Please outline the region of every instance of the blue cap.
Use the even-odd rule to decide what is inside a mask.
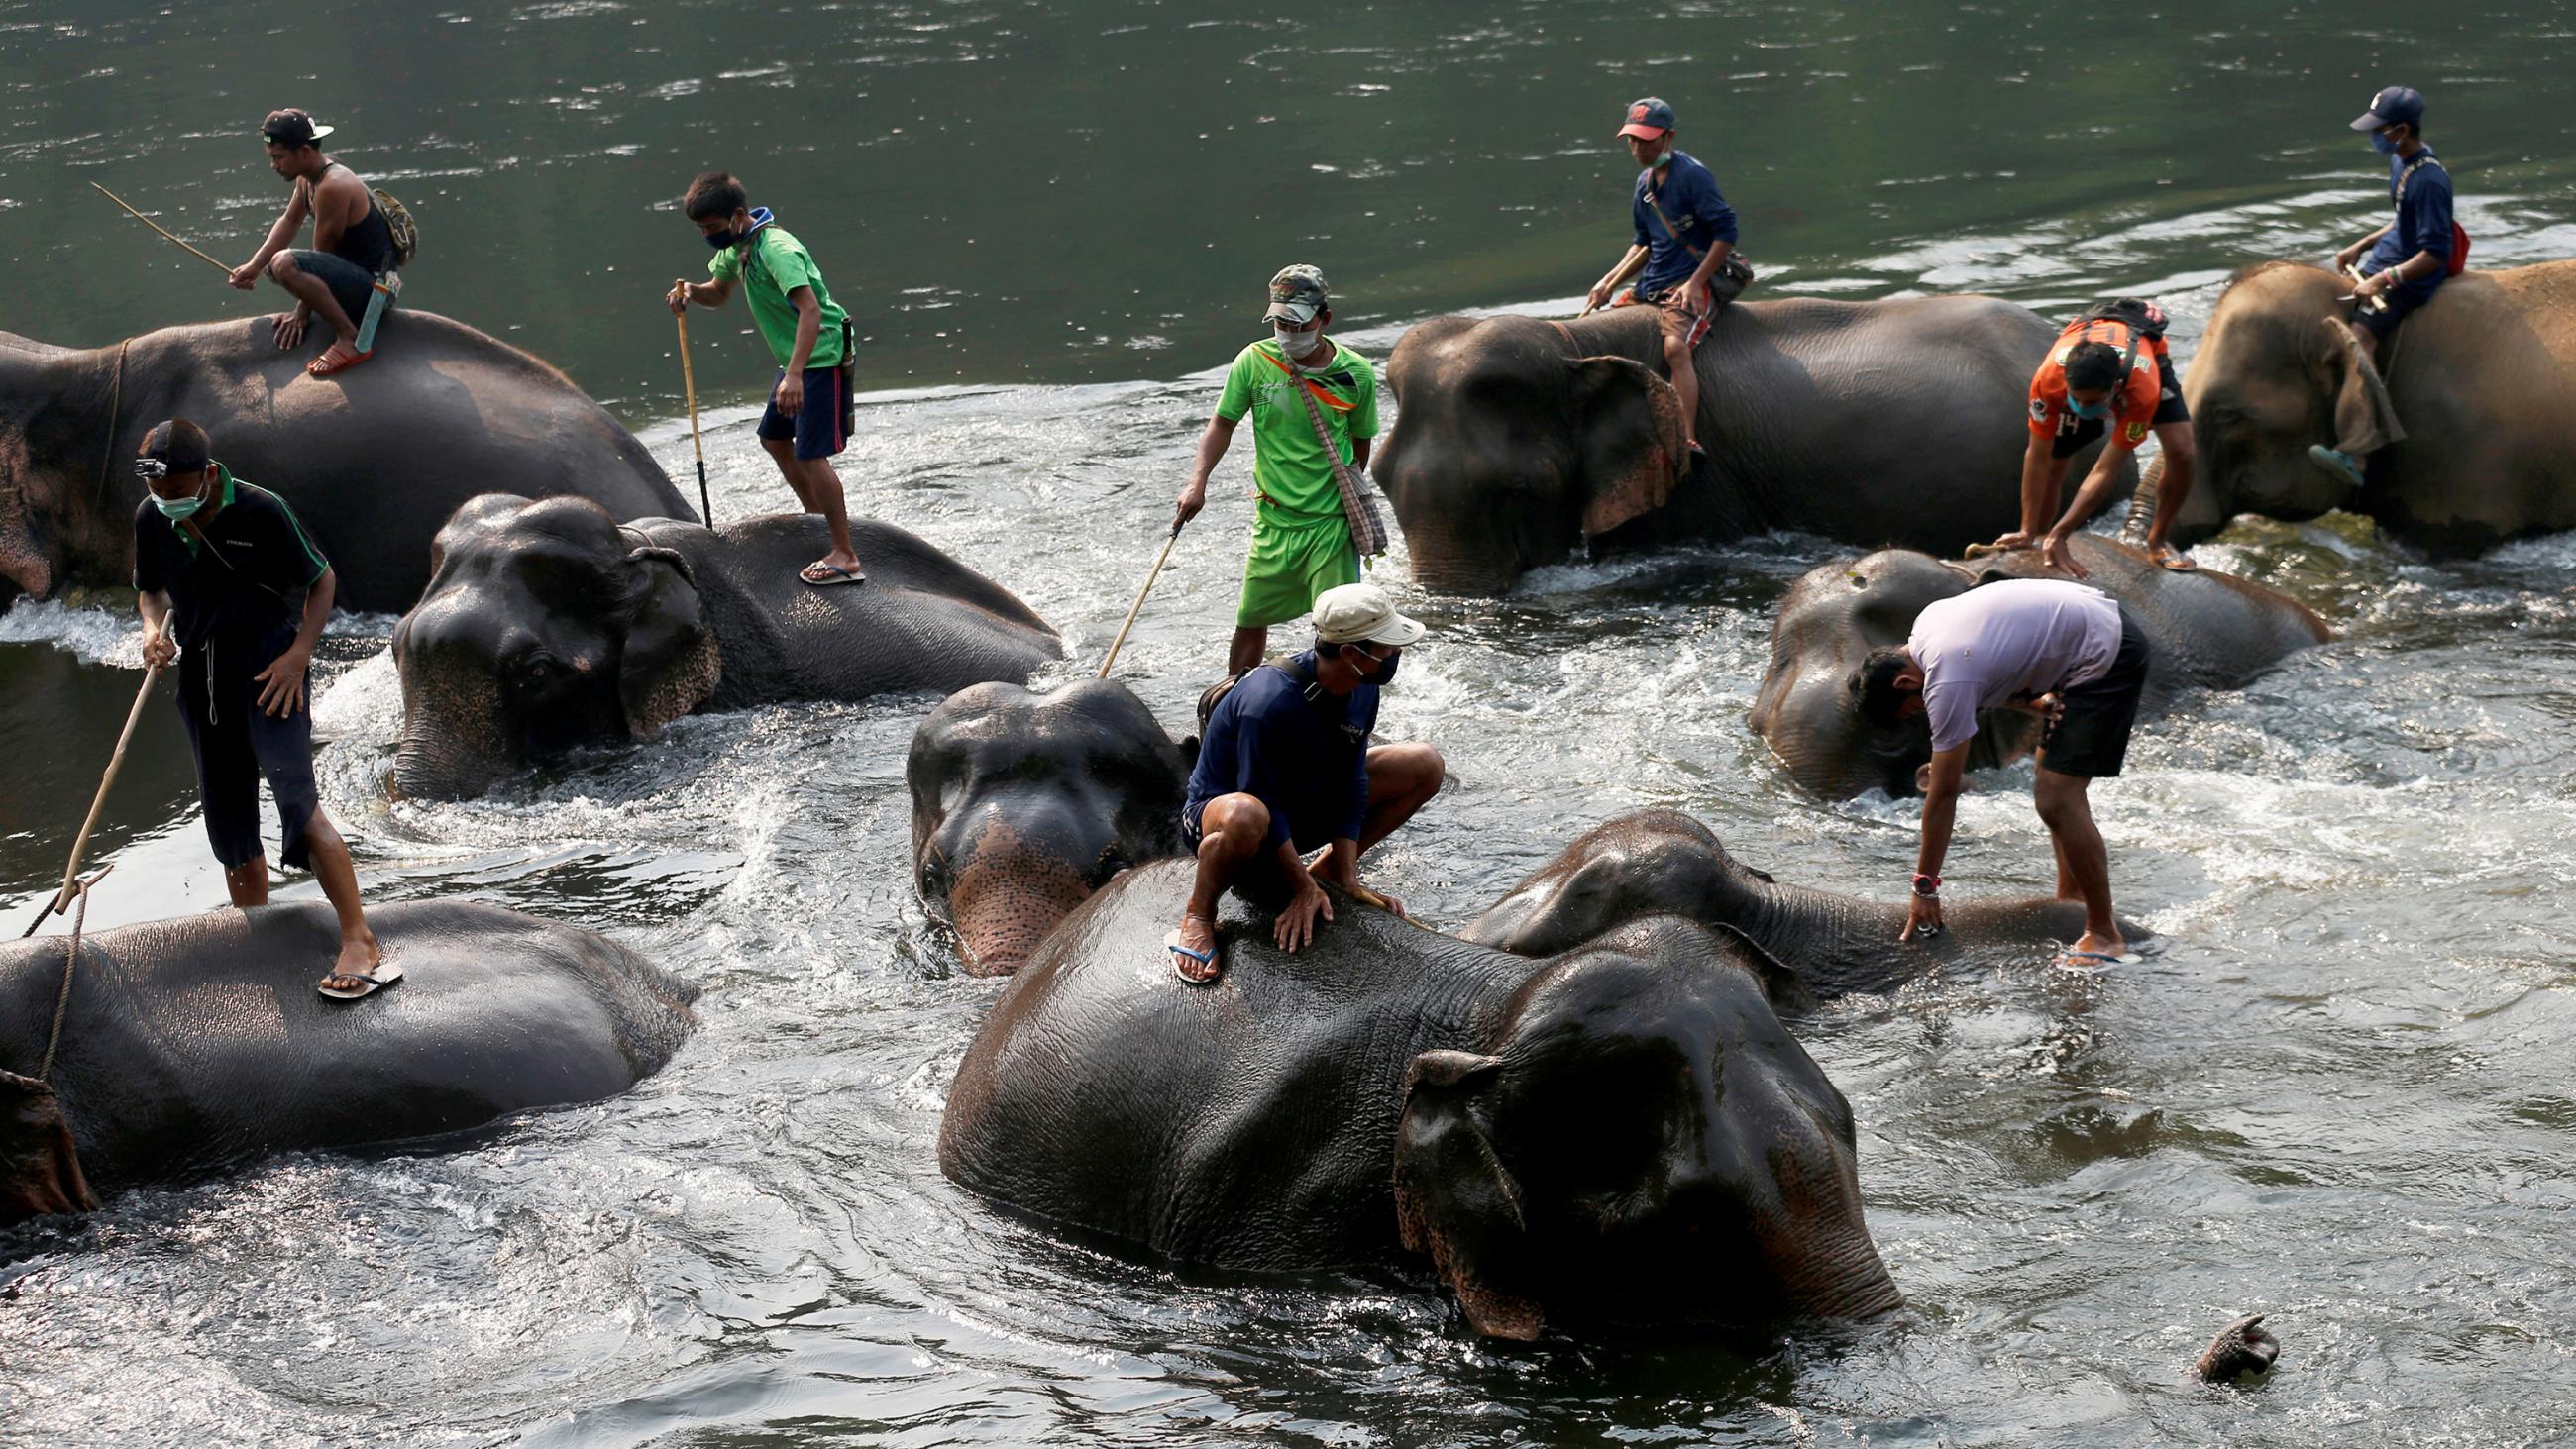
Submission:
[[[1633,136],[1649,140],[1660,139],[1663,134],[1675,128],[1678,120],[1672,107],[1660,98],[1644,97],[1630,104],[1625,114],[1625,123],[1617,135],[1624,137]]]
[[[2408,87],[2393,86],[2381,90],[2372,99],[2365,113],[2350,124],[2352,130],[2366,132],[2375,131],[2391,125],[2406,124],[2420,131],[2425,102],[2420,92]]]

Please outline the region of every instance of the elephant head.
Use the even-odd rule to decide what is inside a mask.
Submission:
[[[75,1147],[52,1090],[42,1081],[0,1070],[0,1227],[33,1216],[94,1211],[99,1205],[85,1178]]]
[[[116,352],[74,352],[0,332],[0,606],[17,593],[46,598],[75,580],[124,577],[130,570],[131,513],[140,491],[131,474],[130,447],[120,450],[111,436],[111,390],[126,380],[114,376]],[[139,432],[137,397],[127,396],[120,433]]]
[[[2192,415],[2199,480],[2180,520],[2187,537],[2206,536],[2241,511],[2296,521],[2354,503],[2351,484],[2312,461],[2308,449],[2317,443],[2358,456],[2404,437],[2385,387],[2340,317],[2351,309],[2337,299],[2348,289],[2342,280],[2315,266],[2275,260],[2240,273],[2221,295],[2185,378],[2185,397]]]
[[[1658,916],[1550,961],[1509,997],[1487,1050],[1429,1050],[1415,1057],[1406,1076],[1393,1168],[1400,1231],[1406,1247],[1428,1254],[1478,1332],[1527,1340],[1550,1321],[1619,1326],[1757,1322],[1804,1314],[1860,1317],[1893,1310],[1902,1301],[1863,1225],[1851,1115],[1846,1100],[1772,1012],[1761,978],[1782,969],[1741,936]]]
[[[1929,726],[1921,716],[1884,728],[1861,716],[1853,686],[1864,659],[1875,648],[1905,644],[1924,606],[1961,593],[2001,570],[1980,573],[1915,552],[1889,549],[1855,560],[1822,565],[1795,582],[1780,604],[1773,625],[1770,662],[1749,718],[1752,728],[1771,747],[1798,786],[1827,799],[1843,799],[1877,788],[1897,798],[1918,792],[1917,772],[1931,757]],[[2014,714],[1984,719],[1971,749],[1971,765],[1991,765],[2035,747],[2037,729],[2028,716]]]
[[[1707,825],[1677,810],[1651,809],[1617,817],[1584,834],[1457,934],[1464,939],[1524,956],[1541,957],[1565,951],[1633,921],[1667,913],[1705,924],[1750,920],[1773,877],[1735,861]]]
[[[1373,467],[1402,524],[1416,577],[1428,588],[1453,593],[1501,593],[1531,568],[1562,562],[1588,539],[1618,528],[1668,503],[1688,467],[1682,407],[1669,382],[1630,355],[1611,355],[1612,332],[1635,332],[1639,349],[1653,344],[1656,324],[1643,308],[1613,327],[1590,323],[1581,337],[1563,325],[1526,317],[1445,318],[1414,328],[1398,343],[1387,373],[1399,405],[1398,421]]]
[[[596,503],[569,495],[533,501],[515,495],[486,494],[459,506],[433,544],[431,583],[393,632],[393,650],[402,685],[404,716],[394,773],[395,788],[414,797],[455,797],[480,791],[505,772],[582,748],[644,738],[713,697],[723,671],[717,638],[686,556],[616,522]]]
[[[1149,710],[1121,683],[1087,680],[1041,694],[1004,682],[974,686],[949,697],[917,729],[907,761],[917,885],[930,909],[953,925],[967,971],[984,976],[1014,972],[1057,922],[1128,865],[1181,854],[1180,817],[1194,746],[1175,745]]]

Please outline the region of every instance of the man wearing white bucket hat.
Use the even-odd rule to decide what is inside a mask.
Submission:
[[[1368,583],[1329,588],[1315,599],[1315,646],[1287,660],[1253,669],[1225,696],[1209,719],[1183,809],[1183,834],[1199,859],[1195,886],[1181,923],[1165,940],[1173,968],[1185,981],[1212,983],[1220,973],[1215,920],[1220,894],[1243,883],[1288,894],[1272,930],[1279,947],[1292,953],[1313,939],[1317,921],[1333,919],[1323,882],[1401,913],[1401,902],[1366,891],[1358,877],[1358,858],[1419,811],[1445,782],[1445,765],[1436,749],[1421,741],[1369,746],[1382,688],[1394,679],[1403,649],[1424,637],[1426,626],[1400,613],[1384,589]],[[1310,867],[1303,855],[1323,851]]]

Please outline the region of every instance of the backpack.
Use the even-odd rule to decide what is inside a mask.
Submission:
[[[373,188],[372,194],[378,210],[385,220],[395,253],[395,269],[408,265],[416,258],[418,247],[418,229],[415,220],[403,203],[382,188]]]
[[[2165,334],[2170,319],[2152,302],[2137,298],[2119,298],[2098,303],[2087,309],[2075,319],[2075,324],[2087,324],[2098,321],[2114,321],[2128,326],[2138,338],[2148,341],[2161,339]]]
[[[2446,263],[2445,277],[2456,277],[2464,271],[2471,244],[2469,236],[2454,216],[2451,226],[2451,251]],[[2438,159],[2425,151],[2406,165],[2392,188],[2392,205],[2400,204],[2405,186],[2416,171],[2427,165],[2446,171]]]

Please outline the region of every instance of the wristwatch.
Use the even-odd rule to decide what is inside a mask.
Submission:
[[[1940,877],[1917,873],[1912,878],[1912,889],[1915,895],[1928,898],[1937,898],[1943,883]]]

